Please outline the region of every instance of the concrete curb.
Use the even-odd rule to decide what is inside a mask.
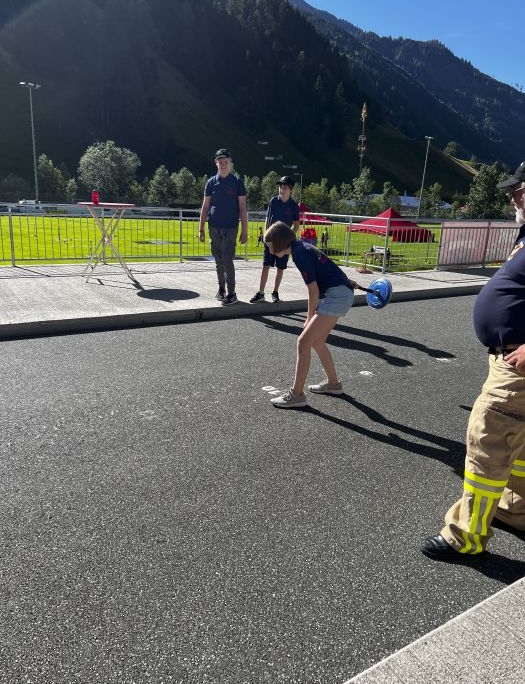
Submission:
[[[137,327],[208,321],[307,311],[307,299],[298,299],[276,303],[264,302],[256,305],[241,302],[230,307],[212,306],[184,309],[106,315],[7,323],[0,325],[0,339],[12,339],[60,334],[90,332]],[[429,289],[406,290],[392,293],[391,303],[445,297],[478,294],[483,284],[467,284]],[[366,306],[366,294],[360,293],[355,295],[354,306]]]

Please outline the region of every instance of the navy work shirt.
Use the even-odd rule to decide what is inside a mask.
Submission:
[[[324,294],[328,288],[342,285],[346,285],[352,289],[350,282],[345,273],[321,251],[313,245],[299,240],[294,240],[291,245],[291,255],[294,262],[301,273],[303,280],[307,284],[317,281],[320,294]]]
[[[267,212],[267,226],[269,226],[277,221],[281,221],[293,228],[293,223],[299,220],[299,207],[296,201],[291,197],[285,202],[282,201],[279,196],[274,196],[270,201]]]
[[[223,178],[218,174],[208,179],[206,183],[204,193],[205,197],[211,197],[211,204],[208,217],[208,223],[210,227],[221,228],[238,229],[240,215],[238,198],[242,196],[246,196],[246,189],[242,180],[237,176],[231,173]]]
[[[475,301],[473,312],[474,329],[478,338],[483,345],[489,347],[505,347],[509,345],[525,343],[525,224],[520,229],[514,248],[507,260],[482,289]]]

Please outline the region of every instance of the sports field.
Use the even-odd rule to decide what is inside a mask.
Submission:
[[[86,261],[94,251],[100,238],[100,232],[90,216],[19,215],[15,214],[11,218],[11,228],[8,215],[0,215],[0,264],[5,265],[24,263],[64,263],[70,261]],[[198,219],[196,215],[173,218],[128,217],[122,219],[114,236],[114,243],[123,258],[130,261],[204,259],[211,256],[208,239],[204,243],[198,241]],[[363,263],[365,256],[374,247],[384,247],[384,236],[348,231],[348,217],[342,217],[326,225],[313,225],[317,232],[319,248],[323,231],[327,231],[328,239],[325,250],[335,261],[352,265]],[[435,267],[439,244],[440,226],[430,226],[434,235],[434,243],[400,243],[388,241],[390,270],[409,270]],[[249,220],[248,243],[237,247],[237,255],[249,259],[262,259],[263,247],[259,240],[260,228],[264,228],[264,217],[251,215]],[[366,257],[367,262],[379,266],[383,260],[381,254],[372,253]],[[111,261],[109,249],[106,257]]]

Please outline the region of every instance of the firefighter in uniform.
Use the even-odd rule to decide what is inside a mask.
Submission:
[[[445,525],[440,534],[426,538],[420,550],[433,559],[452,561],[482,553],[493,534],[490,523],[495,518],[519,530],[525,531],[525,161],[510,178],[498,184],[498,188],[505,190],[516,212],[516,221],[520,227],[514,247],[507,260],[484,287],[476,299],[473,312],[473,318],[476,335],[489,352],[489,373],[480,395],[475,402],[468,422],[463,497],[451,507],[445,517]]]

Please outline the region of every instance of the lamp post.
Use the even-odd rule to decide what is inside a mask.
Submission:
[[[38,177],[37,170],[36,143],[35,140],[35,135],[33,111],[32,95],[32,91],[38,89],[42,85],[28,82],[19,82],[19,85],[25,87],[29,90],[30,112],[31,124],[32,138],[33,156],[34,174],[35,196],[35,201],[38,202],[39,200]]]
[[[423,193],[425,177],[428,157],[430,142],[434,138],[431,136],[424,136],[427,141],[427,145],[424,166],[423,171],[421,188],[419,201],[417,214],[417,218],[419,218]]]

